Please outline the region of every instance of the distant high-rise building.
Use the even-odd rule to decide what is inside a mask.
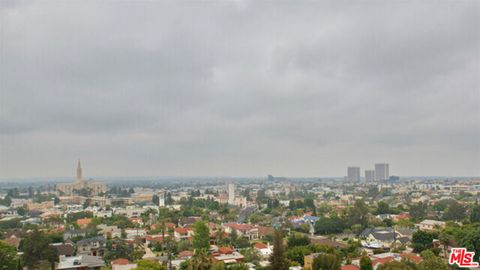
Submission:
[[[350,181],[360,181],[360,167],[348,167],[347,170],[347,180]]]
[[[77,181],[82,180],[82,170],[80,160],[78,160],[77,168],[76,177]]]
[[[379,164],[375,164],[375,180],[378,181],[384,181],[389,179],[389,164],[387,163],[377,163]]]
[[[375,170],[365,170],[365,179],[367,182],[371,182],[375,181]]]
[[[161,192],[160,192],[158,196],[159,196],[159,205],[157,206],[161,207],[165,207],[165,192],[163,191]]]
[[[228,198],[228,204],[233,205],[235,204],[235,185],[233,183],[229,183],[227,184]]]

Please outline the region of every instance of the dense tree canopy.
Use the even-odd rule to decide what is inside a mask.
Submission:
[[[274,235],[274,243],[273,252],[271,256],[270,257],[270,264],[269,269],[272,270],[288,270],[289,268],[289,264],[285,256],[285,249],[283,241],[283,235],[281,231],[279,230],[275,230]]]
[[[209,230],[208,226],[204,223],[200,221],[197,221],[194,226],[193,247],[197,250],[201,249],[205,249],[207,250],[210,246],[209,241],[210,239]]]
[[[423,231],[419,230],[414,233],[412,237],[412,246],[414,250],[414,252],[420,252],[424,250],[429,249],[433,247],[433,243],[434,235],[428,232]]]
[[[313,260],[312,269],[313,270],[340,270],[341,264],[341,259],[337,256],[334,254],[321,253]]]
[[[5,270],[16,270],[19,258],[17,256],[17,252],[15,248],[7,244],[0,241],[0,269]]]
[[[57,258],[56,249],[55,249],[49,245],[51,241],[49,237],[42,232],[37,230],[34,230],[23,239],[23,253],[25,265],[30,269],[34,267],[38,262],[43,261],[47,261],[53,263]]]
[[[315,229],[315,233],[320,234],[331,234],[338,233],[342,232],[345,228],[344,221],[339,217],[335,215],[334,216],[327,218],[329,217],[323,217],[318,220],[315,224],[314,229]]]

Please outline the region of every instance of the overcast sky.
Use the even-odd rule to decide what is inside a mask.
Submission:
[[[464,176],[480,175],[480,1],[470,1],[134,1],[0,1],[0,177],[73,176],[78,157],[83,161],[85,176],[263,176],[268,174],[288,176],[344,176],[347,166],[360,166],[362,170],[373,168],[375,162],[388,162],[393,175],[431,175]]]

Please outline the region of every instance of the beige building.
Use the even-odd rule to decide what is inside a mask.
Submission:
[[[82,178],[82,170],[81,165],[79,160],[77,168],[77,176],[75,182],[71,183],[63,183],[57,184],[57,191],[64,194],[61,194],[69,196],[75,194],[75,191],[79,191],[84,189],[89,190],[91,195],[97,195],[106,192],[107,190],[105,183],[90,180],[86,180]]]
[[[55,206],[53,200],[51,201],[47,201],[39,203],[35,203],[31,202],[27,203],[27,209],[30,210],[34,210],[45,211]]]

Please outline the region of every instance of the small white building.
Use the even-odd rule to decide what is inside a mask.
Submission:
[[[432,220],[430,220],[426,219],[428,220],[423,220],[423,221],[417,224],[414,226],[420,230],[429,231],[436,231],[445,228],[445,225],[446,223],[442,221]]]

